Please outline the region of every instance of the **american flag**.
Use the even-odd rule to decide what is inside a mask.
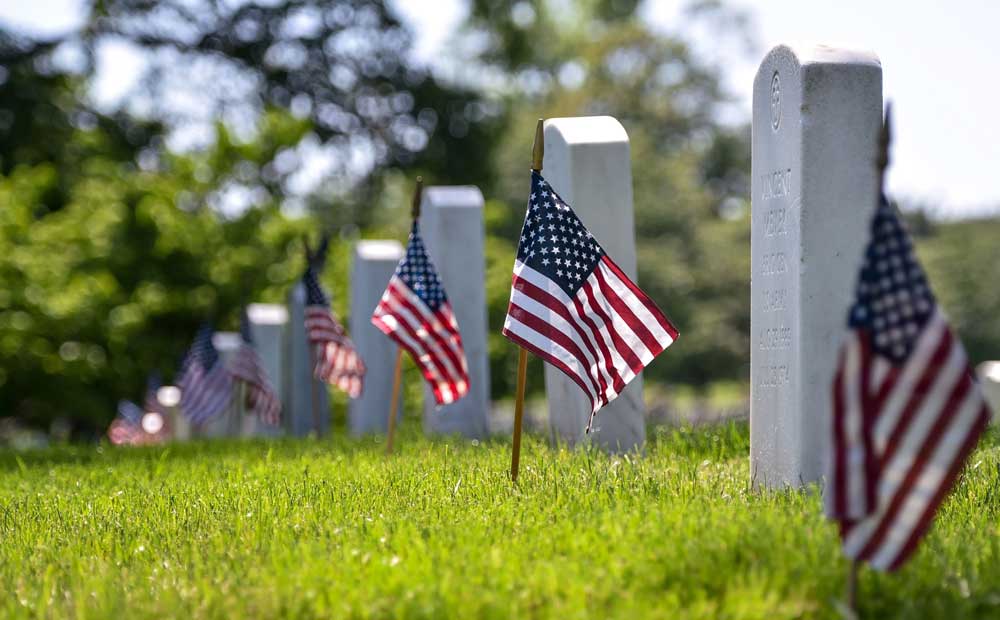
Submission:
[[[409,353],[431,387],[438,405],[450,404],[466,395],[469,388],[468,369],[456,318],[437,274],[428,256],[415,221],[410,234],[406,255],[399,264],[372,317],[372,323]]]
[[[833,446],[825,504],[827,515],[839,522],[845,555],[881,570],[894,570],[907,560],[931,524],[937,510],[989,420],[988,409],[973,378],[965,352],[936,303],[922,269],[914,255],[912,242],[893,208],[883,196],[876,211],[848,325],[851,333],[842,348],[833,387]]]
[[[181,375],[177,385],[181,391],[180,407],[193,424],[201,424],[225,411],[231,402],[232,394],[232,381],[212,342],[213,330],[209,325],[204,325],[198,331],[192,345],[182,363]]]
[[[261,363],[260,358],[254,346],[249,320],[245,308],[241,314],[241,331],[242,343],[230,361],[230,372],[235,380],[244,383],[246,391],[245,402],[247,410],[258,415],[263,422],[270,425],[277,425],[280,421],[281,406],[278,398]]]
[[[586,394],[593,405],[587,431],[591,429],[595,412],[620,394],[628,383],[656,356],[677,338],[678,332],[658,307],[622,271],[605,253],[601,246],[570,208],[536,171],[532,171],[531,192],[514,268],[510,303],[502,333],[509,339],[542,358],[569,376]]]
[[[337,386],[354,399],[362,394],[365,367],[352,342],[331,312],[328,300],[319,283],[315,272],[311,266],[306,272],[303,279],[307,294],[305,313],[305,326],[309,341],[313,347],[315,364],[314,375],[317,379]]]
[[[123,399],[118,402],[117,411],[117,417],[133,425],[141,427],[141,423],[144,412],[138,405],[130,400]]]
[[[107,433],[109,439],[113,445],[140,445],[147,442],[147,435],[141,424],[143,413],[142,409],[131,400],[120,400],[117,407],[117,415],[109,427]]]

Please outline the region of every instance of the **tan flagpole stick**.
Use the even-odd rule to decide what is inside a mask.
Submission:
[[[403,350],[401,347],[397,347],[397,354],[395,364],[394,377],[388,423],[386,451],[387,455],[392,453],[393,448],[398,406],[402,372]]]
[[[519,348],[516,392],[511,465],[511,480],[517,483],[519,468],[525,389],[526,389],[527,352],[524,348]],[[538,172],[542,171],[544,156],[544,119],[539,118],[537,122],[532,151],[532,170]]]
[[[387,434],[386,455],[391,454],[393,447],[402,374],[403,349],[400,347],[397,352],[394,374],[394,379],[390,405]],[[417,221],[420,215],[423,185],[422,176],[417,177],[411,205],[411,213],[413,221]]]
[[[847,604],[856,617],[857,615],[857,599],[858,579],[860,566],[857,560],[853,559],[850,566],[846,588],[846,594]]]
[[[514,483],[518,480],[522,428],[523,420],[524,398],[526,383],[527,349],[519,348],[516,395],[514,421],[511,466],[511,478]]]

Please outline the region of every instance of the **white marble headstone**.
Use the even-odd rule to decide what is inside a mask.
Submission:
[[[397,266],[404,254],[404,247],[396,240],[367,240],[357,242],[354,252],[350,283],[351,298],[350,335],[366,367],[363,394],[357,399],[351,400],[348,409],[349,430],[355,435],[386,432],[388,425],[388,417],[396,355],[398,348],[394,342],[371,324],[371,317]],[[422,380],[414,372],[405,381]]]
[[[555,191],[567,202],[617,265],[632,279],[636,281],[636,259],[629,138],[621,124],[610,116],[547,119],[545,123],[544,136],[545,156],[542,174]],[[645,408],[640,373],[618,397],[599,411],[595,419],[592,440],[604,449],[622,452],[641,449],[645,441]],[[583,440],[590,413],[589,401],[577,385],[560,371],[546,364],[545,377],[550,423],[557,438],[572,445]]]
[[[485,235],[482,192],[475,186],[454,186],[450,187],[429,187],[424,190],[421,210],[420,227],[425,246],[445,289],[458,322],[467,361],[470,381],[468,394],[457,402],[438,408],[429,386],[425,385],[424,429],[427,433],[459,433],[470,438],[485,438],[488,434],[488,418],[490,403],[490,379],[487,340],[487,320],[484,249]]]
[[[752,159],[751,390],[751,477],[755,485],[771,487],[806,484],[822,477],[830,433],[831,387],[839,346],[846,331],[846,317],[876,201],[877,177],[875,161],[882,116],[882,75],[879,61],[875,54],[820,46],[778,47],[770,51],[762,62],[754,82]]]

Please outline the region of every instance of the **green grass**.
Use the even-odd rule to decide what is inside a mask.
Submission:
[[[532,438],[526,442],[519,486],[508,482],[509,443],[422,439],[409,427],[400,439],[400,453],[386,460],[380,439],[209,443],[143,449],[63,448],[20,454],[0,452],[0,617],[139,618],[329,617],[334,618],[835,618],[847,571],[833,526],[823,519],[817,491],[757,493],[748,489],[747,434],[744,424],[654,433],[644,458],[612,458],[596,452],[555,450]],[[863,618],[1000,618],[1000,546],[998,542],[1000,439],[994,432],[982,443],[959,487],[916,557],[896,575],[862,571],[860,596]]]

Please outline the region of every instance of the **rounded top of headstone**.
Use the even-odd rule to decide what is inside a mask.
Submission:
[[[987,361],[980,364],[977,368],[977,373],[981,380],[996,383],[1000,383],[1000,361]]]
[[[252,303],[247,306],[247,316],[251,322],[257,324],[280,325],[288,322],[288,312],[285,306],[278,304],[274,304]]]
[[[236,332],[226,332],[216,331],[212,337],[212,344],[219,352],[232,351],[238,349],[242,344],[242,338],[240,334]]]
[[[761,63],[761,67],[765,66],[775,57],[784,57],[793,59],[800,66],[815,64],[837,64],[866,65],[881,68],[880,59],[874,51],[868,50],[861,50],[824,44],[808,43],[778,44],[767,53]]]
[[[552,133],[557,134],[566,144],[620,142],[625,143],[629,141],[627,133],[619,121],[612,116],[586,116],[580,117],[553,118],[545,120],[545,133],[547,137]]]
[[[434,186],[424,189],[424,205],[431,207],[474,207],[481,208],[485,202],[480,188],[470,185],[465,186]]]
[[[355,249],[356,255],[360,258],[370,260],[400,260],[404,254],[404,248],[397,240],[364,240],[357,242]]]

